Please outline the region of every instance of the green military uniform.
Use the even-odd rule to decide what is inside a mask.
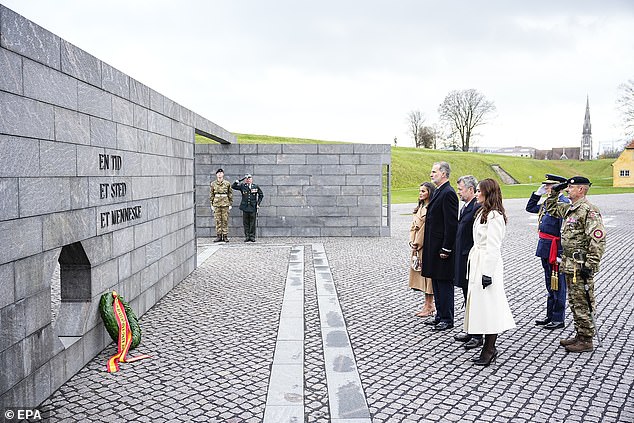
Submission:
[[[233,198],[233,193],[230,182],[225,180],[220,181],[216,180],[211,183],[210,190],[210,202],[214,217],[217,236],[216,241],[228,241],[228,224],[229,208],[232,204]],[[222,169],[217,170],[221,171]]]
[[[561,230],[561,242],[563,250],[560,271],[565,272],[568,291],[568,300],[573,314],[576,333],[575,341],[583,340],[586,344],[586,349],[568,349],[573,346],[573,339],[561,341],[568,351],[585,351],[592,348],[592,341],[595,331],[591,313],[595,310],[594,283],[593,276],[599,269],[600,261],[605,249],[605,230],[599,209],[588,201],[584,195],[571,204],[558,202],[558,192],[553,190],[545,202],[546,211],[553,216],[563,218]],[[568,180],[568,185],[591,185],[587,178],[575,177]],[[582,270],[588,276],[584,282],[582,275]]]

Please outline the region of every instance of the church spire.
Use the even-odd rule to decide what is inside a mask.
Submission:
[[[587,95],[586,109],[583,127],[581,145],[581,151],[580,158],[583,160],[592,160],[592,138],[590,118],[589,101],[589,96]]]

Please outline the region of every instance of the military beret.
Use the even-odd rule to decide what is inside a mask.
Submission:
[[[224,173],[224,170],[222,168],[218,168],[220,169],[217,169],[216,174],[221,173],[221,172]]]
[[[568,184],[571,185],[587,185],[591,186],[592,185],[588,178],[581,176],[574,176],[568,180]]]

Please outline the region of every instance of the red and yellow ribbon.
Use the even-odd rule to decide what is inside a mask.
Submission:
[[[132,333],[123,304],[116,291],[113,291],[113,303],[114,315],[119,328],[118,345],[118,353],[109,359],[107,365],[107,371],[111,373],[119,371],[119,363],[136,361],[141,359],[151,357],[148,355],[142,355],[134,357],[127,357],[132,341]]]

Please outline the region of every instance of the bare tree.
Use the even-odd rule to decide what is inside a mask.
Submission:
[[[623,121],[625,135],[628,136],[634,135],[634,80],[630,79],[627,83],[624,83],[618,86],[620,93],[617,99],[617,106],[621,113]]]
[[[409,112],[407,119],[408,119],[409,132],[412,136],[414,140],[415,146],[417,148],[421,147],[421,140],[420,136],[424,121],[425,121],[424,115],[418,109],[413,111]]]
[[[450,128],[452,137],[458,142],[462,151],[468,151],[471,139],[475,134],[474,129],[488,122],[486,120],[496,109],[494,103],[486,99],[483,94],[474,89],[469,89],[465,90],[455,90],[450,92],[439,107],[438,111],[441,121],[445,122]]]
[[[419,131],[419,135],[422,147],[430,149],[435,148],[436,140],[436,131],[433,127],[427,126],[422,126]]]

